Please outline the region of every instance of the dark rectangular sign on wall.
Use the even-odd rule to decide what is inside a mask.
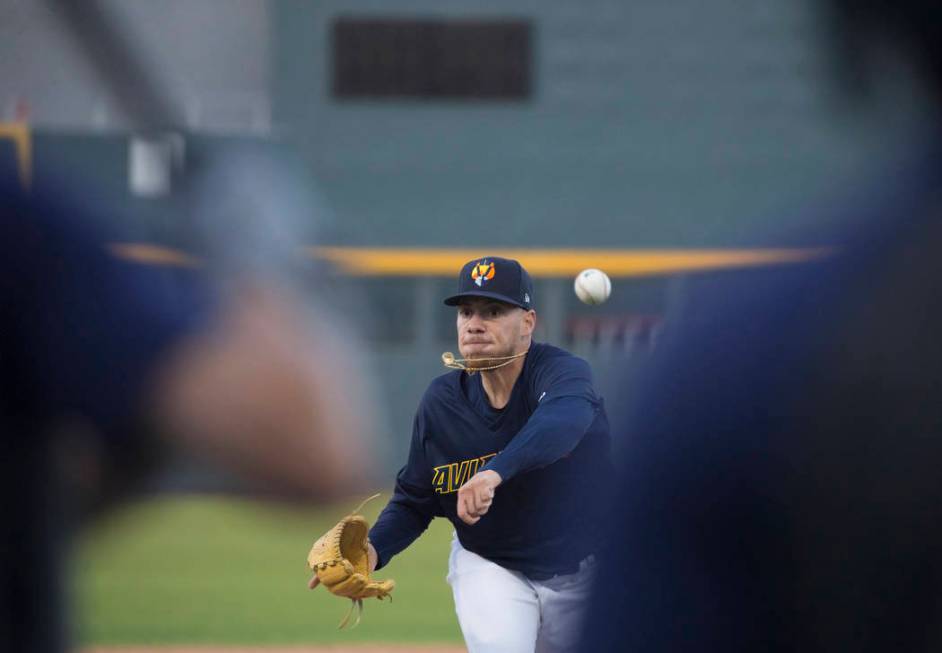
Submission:
[[[332,64],[332,95],[339,99],[415,99],[524,100],[530,97],[532,68],[532,30],[530,21],[517,19],[493,20],[412,20],[385,18],[342,17],[333,21],[331,34]]]

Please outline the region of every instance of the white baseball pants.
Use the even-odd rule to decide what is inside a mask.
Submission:
[[[522,573],[509,570],[463,548],[454,536],[452,543],[447,580],[452,587],[458,619],[469,653],[554,653],[572,650],[578,641],[582,617],[588,600],[596,564],[591,557],[582,562],[577,572],[541,581],[528,580]]]

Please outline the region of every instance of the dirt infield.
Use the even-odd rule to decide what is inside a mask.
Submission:
[[[423,645],[415,644],[405,645],[360,644],[354,645],[290,646],[227,647],[223,646],[161,646],[145,647],[139,646],[119,647],[95,647],[79,649],[76,653],[466,653],[466,647],[446,644],[436,645]]]

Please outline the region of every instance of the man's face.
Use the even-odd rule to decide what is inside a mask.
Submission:
[[[464,359],[489,358],[509,356],[524,350],[528,346],[535,323],[535,312],[526,310],[498,301],[485,298],[466,298],[457,308],[457,330],[459,351]]]

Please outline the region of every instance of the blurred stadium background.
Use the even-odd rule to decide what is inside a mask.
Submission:
[[[375,435],[379,463],[389,486],[406,452],[413,408],[429,379],[441,371],[440,353],[454,348],[453,313],[440,305],[459,265],[470,256],[510,250],[536,273],[539,338],[560,344],[591,360],[606,391],[614,366],[635,368],[645,361],[665,320],[681,320],[680,300],[714,275],[747,274],[763,265],[797,264],[828,246],[827,224],[797,224],[810,198],[838,197],[849,180],[866,174],[872,160],[904,142],[926,106],[898,70],[885,73],[894,99],[851,111],[837,86],[855,72],[833,68],[828,22],[811,0],[458,1],[114,0],[77,4],[0,0],[0,171],[39,192],[65,185],[118,221],[114,253],[179,274],[199,274],[209,235],[241,230],[237,205],[222,203],[209,226],[190,190],[201,160],[263,160],[267,175],[231,180],[286,222],[291,243],[307,260],[304,283],[360,334],[379,388],[381,428]],[[339,609],[327,597],[304,595],[302,561],[309,540],[350,506],[286,509],[202,498],[173,501],[161,498],[124,510],[89,532],[78,554],[79,629],[86,644],[191,642],[310,643],[330,628]],[[368,607],[365,625],[344,639],[460,641],[444,578],[446,527],[388,570],[401,584],[399,605]],[[149,489],[206,493],[235,486],[218,472],[181,459]],[[614,278],[613,298],[601,308],[580,305],[571,291],[571,278],[583,267],[602,267]],[[416,559],[438,555],[443,562],[439,578],[413,580]],[[161,574],[146,560],[174,553],[173,564]],[[254,553],[237,554],[248,531],[256,537]],[[182,546],[172,540],[180,533],[203,533]],[[177,592],[197,598],[188,614]],[[291,566],[265,572],[283,554]],[[265,196],[288,192],[284,204]],[[226,178],[212,192],[225,195]]]

